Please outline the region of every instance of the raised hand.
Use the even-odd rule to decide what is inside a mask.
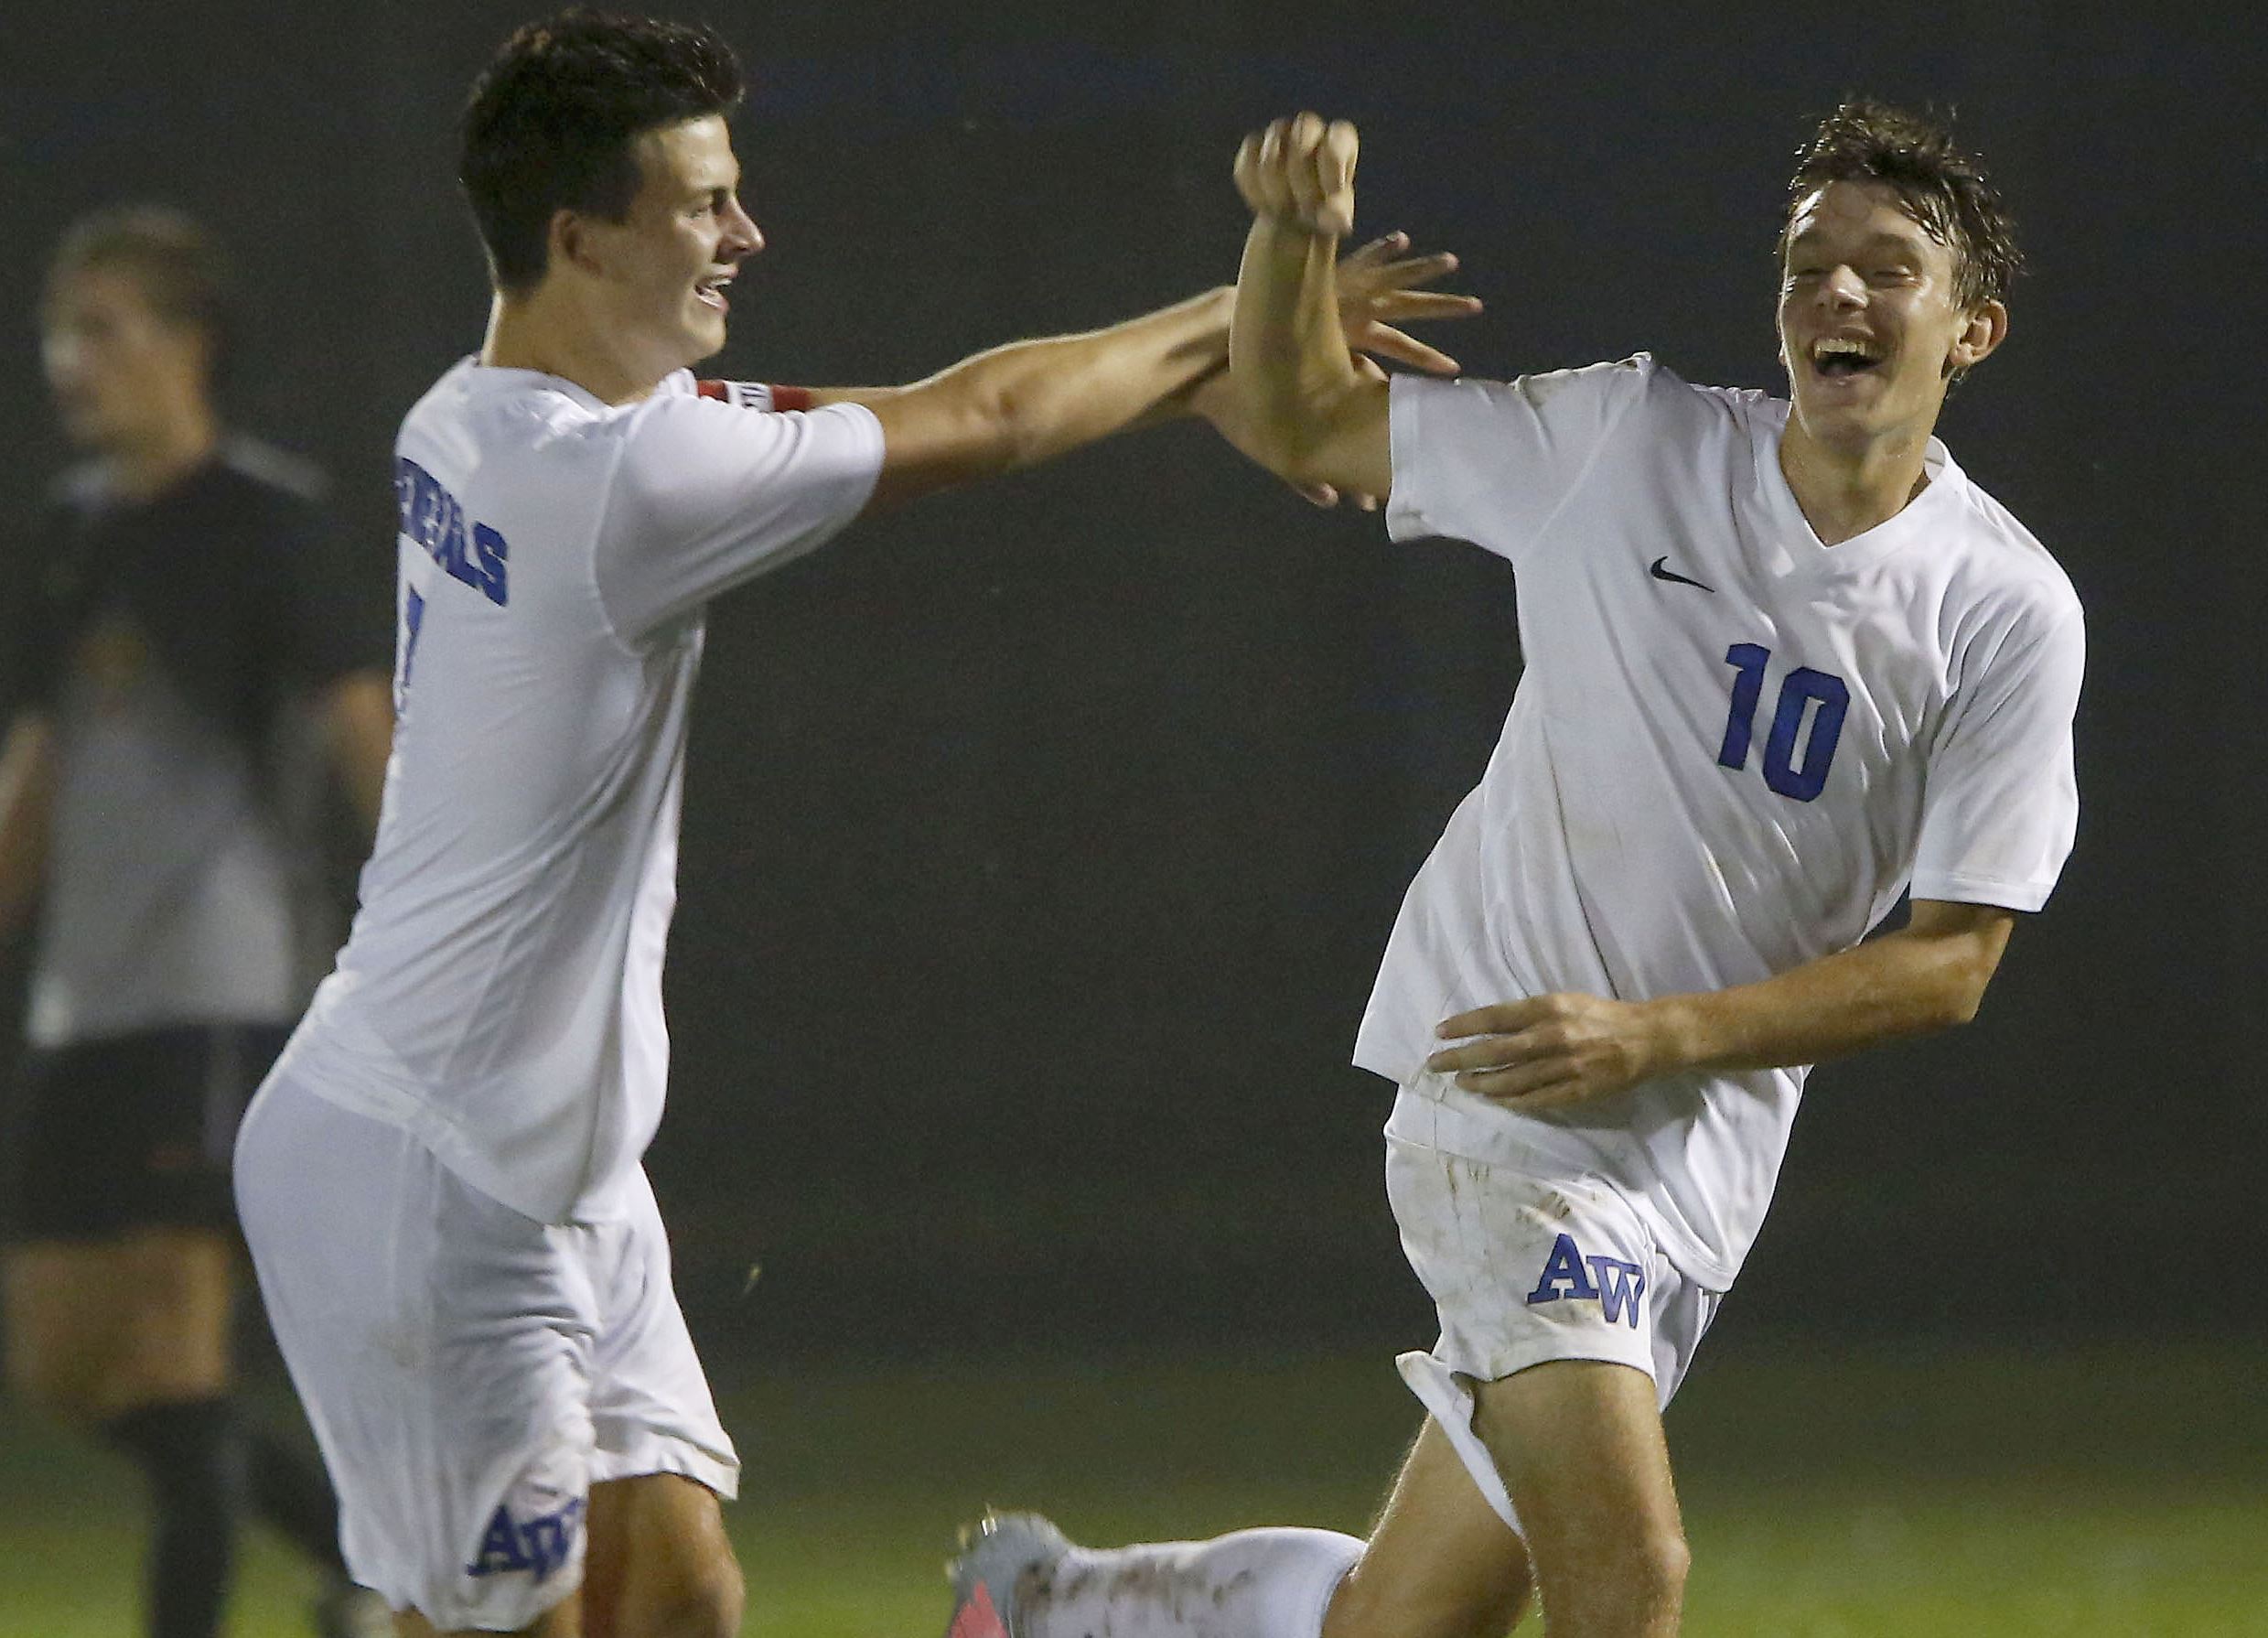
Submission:
[[[1410,242],[1407,233],[1397,232],[1374,240],[1339,259],[1336,271],[1336,286],[1343,330],[1350,350],[1373,355],[1435,374],[1455,375],[1460,368],[1454,359],[1404,333],[1392,323],[1471,317],[1482,309],[1480,301],[1474,296],[1419,289],[1453,272],[1459,264],[1452,253],[1404,255]]]
[[[1385,321],[1469,318],[1482,309],[1478,297],[1416,289],[1455,270],[1458,258],[1446,252],[1407,257],[1408,234],[1397,232],[1374,240],[1338,260],[1337,270],[1337,292],[1343,330],[1358,372],[1380,380],[1385,373],[1370,354],[1441,376],[1458,373],[1457,361]],[[1340,491],[1328,485],[1294,485],[1296,491],[1317,505],[1329,507],[1345,501],[1362,511],[1377,511],[1381,502],[1372,495]]]
[[[1310,232],[1336,239],[1351,233],[1354,221],[1353,180],[1359,144],[1357,130],[1349,121],[1327,122],[1311,112],[1273,122],[1263,132],[1247,137],[1237,154],[1233,173],[1240,192],[1255,215],[1295,222]]]

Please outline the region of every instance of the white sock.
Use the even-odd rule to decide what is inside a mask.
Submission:
[[[1317,1638],[1333,1593],[1361,1554],[1363,1543],[1351,1536],[1317,1529],[1278,1527],[1241,1531],[1207,1541],[1144,1545],[1107,1550],[1075,1548],[1056,1566],[1045,1587],[1030,1590],[1026,1606],[1032,1638]]]

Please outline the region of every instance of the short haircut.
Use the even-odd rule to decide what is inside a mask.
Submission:
[[[50,261],[45,293],[51,302],[66,282],[91,270],[118,271],[131,277],[153,312],[169,323],[198,329],[206,339],[210,365],[216,373],[228,354],[234,324],[233,280],[230,262],[217,237],[187,213],[170,207],[145,204],[111,207],[81,218],[66,231]]]
[[[736,109],[744,91],[741,70],[729,46],[705,27],[620,16],[578,7],[519,28],[474,82],[462,121],[459,178],[478,227],[497,287],[521,294],[539,284],[546,271],[549,223],[563,208],[619,222],[626,218],[641,181],[631,141],[641,133]]]
[[[1997,191],[1986,180],[1977,157],[1955,145],[1945,124],[1874,99],[1847,100],[1822,122],[1797,160],[1783,211],[1781,250],[1801,201],[1835,181],[1875,182],[1892,188],[1907,215],[1953,254],[1956,301],[1968,312],[1989,301],[2003,301],[2022,264],[2012,221]]]

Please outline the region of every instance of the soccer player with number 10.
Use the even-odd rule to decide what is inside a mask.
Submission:
[[[1513,566],[1526,666],[1499,749],[1408,892],[1360,1033],[1355,1060],[1400,1087],[1386,1130],[1388,1192],[1410,1262],[1439,1309],[1438,1343],[1398,1363],[1429,1415],[1369,1543],[1317,1530],[1250,1530],[1212,1541],[1089,1551],[1031,1514],[990,1518],[957,1567],[952,1638],[1460,1638],[1506,1630],[1538,1591],[1553,1638],[1674,1633],[1689,1561],[1660,1416],[1761,1226],[1809,1064],[1972,1018],[2018,916],[2043,906],[2070,846],[2077,815],[2070,732],[2084,657],[2080,606],[2061,570],[1931,436],[1950,385],[2002,343],[2015,251],[2002,206],[1972,159],[1928,120],[1865,102],[1829,117],[1798,163],[1783,218],[1778,326],[1790,399],[1689,385],[1646,356],[1509,382],[1381,380],[1356,367],[1330,322],[1337,242],[1353,224],[1354,128],[1303,114],[1246,142],[1235,175],[1254,217],[1237,294],[1231,368],[1260,460],[1290,481],[1386,496],[1392,535],[1470,540]],[[1861,943],[1910,890],[1907,924]]]

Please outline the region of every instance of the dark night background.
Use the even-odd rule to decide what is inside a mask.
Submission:
[[[1405,6],[1375,15],[1266,0],[943,6],[704,2],[758,81],[737,132],[750,207],[772,243],[737,286],[733,347],[708,372],[795,382],[898,382],[1006,338],[1096,325],[1231,277],[1244,224],[1227,167],[1242,131],[1306,105],[1362,123],[1364,224],[1460,251],[1488,315],[1433,338],[1490,376],[1650,350],[1692,380],[1773,386],[1770,250],[1784,170],[1812,119],[1848,90],[1953,106],[2017,211],[2032,258],[2009,345],[1954,401],[1942,431],[1966,468],[2059,555],[2091,611],[2080,845],[2049,911],[2020,930],[1980,1023],[1962,1034],[1825,1069],[1815,1078],[1772,1218],[1728,1319],[1793,1332],[2156,1333],[2268,1326],[2258,1176],[2268,1145],[2261,930],[2268,910],[2268,735],[2262,723],[2262,214],[2268,168],[2258,24],[2203,26],[2183,6],[2109,11]],[[1194,427],[1172,427],[883,519],[718,606],[693,738],[671,996],[677,1054],[672,1110],[650,1165],[678,1241],[681,1293],[711,1359],[1168,1340],[1423,1345],[1430,1317],[1399,1259],[1378,1179],[1387,1089],[1345,1060],[1401,889],[1491,747],[1519,672],[1510,572],[1467,546],[1388,547],[1375,519],[1315,513]],[[76,212],[125,198],[178,201],[219,227],[239,255],[254,322],[237,397],[240,423],[326,464],[376,577],[391,572],[387,452],[400,414],[481,332],[487,292],[452,177],[454,113],[470,75],[529,5],[91,4],[16,16],[0,39],[0,432],[12,510],[63,461],[37,372],[35,304],[47,250]]]

